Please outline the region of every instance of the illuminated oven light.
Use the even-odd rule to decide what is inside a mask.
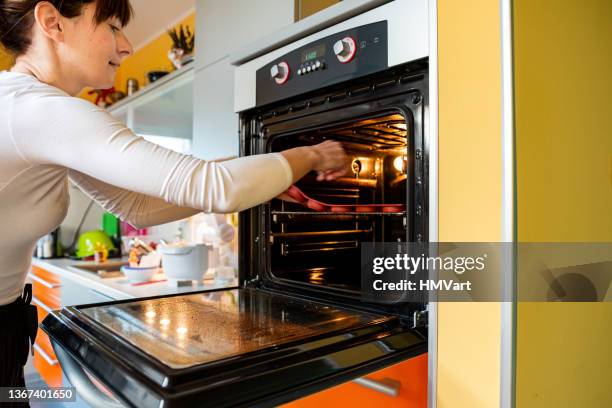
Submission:
[[[150,319],[155,317],[156,315],[157,314],[153,311],[149,311],[145,313],[145,316]]]
[[[166,318],[162,319],[161,318],[160,323],[161,325],[166,326],[170,324],[170,320]]]
[[[178,327],[176,331],[177,331],[178,334],[183,335],[187,333],[188,331],[188,329],[186,327],[182,326],[180,327]]]
[[[399,172],[405,173],[404,172],[406,171],[407,163],[407,157],[405,156],[399,156],[394,159],[393,164],[394,168]]]
[[[358,174],[360,173],[362,169],[362,165],[361,160],[357,159],[353,159],[351,167],[354,174]]]

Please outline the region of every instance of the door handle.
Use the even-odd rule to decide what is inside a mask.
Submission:
[[[57,288],[62,286],[60,285],[62,284],[49,282],[29,272],[28,277],[31,279],[43,285],[48,288],[52,289]]]
[[[52,309],[39,299],[35,296],[32,296],[32,302],[36,305],[42,308],[45,312],[50,313],[52,312]]]
[[[359,377],[361,378],[354,379],[353,382],[362,386],[370,389],[384,394],[393,397],[397,397],[399,394],[401,386],[400,382],[396,380],[385,378],[381,380],[375,380],[365,377]]]

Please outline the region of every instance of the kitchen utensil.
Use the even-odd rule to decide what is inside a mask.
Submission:
[[[132,248],[142,249],[146,254],[153,252],[154,250],[150,245],[146,243],[142,240],[136,237],[133,237],[129,242],[129,246]]]
[[[139,84],[137,79],[133,78],[128,78],[126,83],[126,87],[127,93],[128,96],[134,94],[139,88]]]
[[[131,283],[140,283],[150,281],[155,274],[158,270],[158,267],[138,267],[122,266],[120,270],[126,276],[127,280]]]
[[[395,213],[404,211],[405,207],[404,205],[398,204],[395,204],[391,205],[385,205],[382,209],[383,212],[388,213]]]
[[[97,249],[96,248],[103,245],[108,251],[115,251],[116,248],[108,235],[103,230],[86,231],[79,237],[77,246],[76,257],[83,258],[95,255]]]
[[[311,209],[316,211],[323,212],[321,211],[326,211],[330,208],[328,206],[316,200],[312,199],[308,199],[306,203],[306,206]]]
[[[145,255],[140,258],[140,262],[138,266],[143,268],[146,267],[159,267],[159,266],[161,262],[161,254],[158,253],[154,251]]]
[[[149,83],[152,83],[156,81],[164,76],[168,74],[168,71],[164,71],[158,70],[160,71],[150,71],[147,73],[147,77],[149,81]]]
[[[37,241],[36,252],[35,256],[38,258],[45,259],[55,258],[59,257],[63,255],[63,249],[59,237],[59,227],[53,231],[47,234],[41,238]]]
[[[296,186],[292,185],[287,191],[289,196],[312,210],[320,212],[327,211],[342,213],[343,212],[350,212],[352,211],[365,213],[380,212],[386,212],[393,213],[405,211],[405,204],[359,204],[355,205],[349,204],[330,204],[321,202],[311,198],[304,193]]]
[[[307,196],[297,187],[295,185],[291,185],[287,191],[287,194],[292,198],[298,202],[303,204],[304,203],[308,200]]]
[[[173,244],[171,245],[159,245],[158,250],[162,256],[162,264],[166,277],[169,281],[186,280],[194,280],[201,281],[208,267],[208,247],[204,244]]]
[[[343,205],[334,205],[331,207],[331,211],[334,212],[340,212],[338,213],[345,212],[349,212],[353,211],[353,206]]]

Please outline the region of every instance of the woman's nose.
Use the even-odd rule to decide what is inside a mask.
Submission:
[[[128,39],[123,32],[124,31],[121,31],[119,37],[118,35],[117,44],[118,52],[122,60],[123,59],[127,57],[132,54],[133,54],[133,49],[132,45]]]

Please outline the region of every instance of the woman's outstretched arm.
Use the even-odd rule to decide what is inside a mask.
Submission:
[[[192,156],[180,154],[146,141],[137,135],[102,109],[86,101],[69,96],[56,88],[42,84],[20,92],[12,109],[12,128],[18,148],[25,159],[35,165],[57,165],[65,167],[121,189],[160,199],[180,207],[219,213],[239,211],[267,201],[281,194],[295,181],[313,169],[318,171],[321,177],[332,177],[345,169],[346,158],[339,143],[327,142],[315,146],[295,148],[284,152],[250,156],[218,162],[201,160]]]

